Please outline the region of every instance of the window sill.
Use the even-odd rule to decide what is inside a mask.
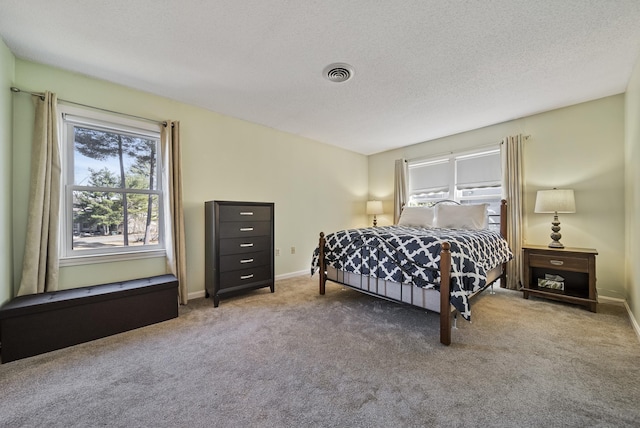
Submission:
[[[126,252],[114,254],[86,255],[60,258],[59,263],[59,267],[106,263],[153,258],[166,257],[166,252],[163,248],[162,250],[139,251],[133,252]]]

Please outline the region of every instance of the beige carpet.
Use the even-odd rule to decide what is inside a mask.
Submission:
[[[438,344],[438,315],[376,299],[329,282],[326,296],[318,296],[316,278],[301,277],[277,282],[274,295],[266,289],[223,300],[217,309],[210,300],[198,299],[181,308],[179,319],[0,366],[0,427],[97,427],[433,427],[437,426],[506,427],[637,427],[640,420],[640,345],[623,307],[601,304],[596,314],[575,306],[536,299],[524,300],[518,292],[499,290],[496,295],[482,294],[472,305],[472,324],[460,320],[450,348]]]

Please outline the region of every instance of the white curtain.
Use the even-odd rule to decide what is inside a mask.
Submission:
[[[47,91],[41,96],[35,97],[36,109],[31,159],[29,206],[26,241],[21,280],[18,292],[19,296],[57,290],[58,284],[59,261],[58,244],[61,162],[58,141],[57,112],[57,95]]]
[[[161,136],[163,155],[163,179],[169,202],[165,216],[165,234],[167,241],[166,249],[168,270],[179,280],[179,304],[188,304],[188,293],[186,271],[186,255],[183,201],[182,169],[179,121],[166,121],[166,125],[162,127]]]
[[[394,195],[394,224],[398,223],[402,209],[407,202],[407,167],[404,159],[399,159],[395,161]]]
[[[503,198],[507,200],[507,240],[514,255],[513,260],[507,264],[507,279],[504,288],[519,290],[522,285],[522,234],[523,212],[523,178],[522,151],[523,137],[519,135],[506,137],[501,144],[503,178],[502,182]]]

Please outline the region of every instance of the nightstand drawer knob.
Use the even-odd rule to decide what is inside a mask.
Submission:
[[[561,266],[565,263],[563,261],[559,260],[550,260],[550,263],[553,265],[557,266]]]
[[[254,275],[252,274],[248,274],[250,275],[245,275],[240,277],[241,280],[250,279],[254,277]]]
[[[255,245],[252,243],[243,243],[241,244],[240,245],[241,248],[253,247]]]
[[[242,232],[252,231],[255,229],[252,227],[243,227],[245,228],[240,228],[241,233]]]
[[[252,258],[248,259],[246,259],[240,260],[240,262],[241,264],[252,263],[254,262],[254,259]]]
[[[251,216],[255,213],[251,212],[240,212],[240,215],[243,216]]]

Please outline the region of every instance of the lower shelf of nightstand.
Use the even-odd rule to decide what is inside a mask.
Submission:
[[[546,291],[538,289],[528,289],[524,288],[526,289],[522,289],[525,299],[529,297],[529,295],[538,296],[544,298],[549,299],[581,305],[587,307],[590,311],[595,312],[597,311],[597,300],[590,299],[571,295],[560,292]]]

